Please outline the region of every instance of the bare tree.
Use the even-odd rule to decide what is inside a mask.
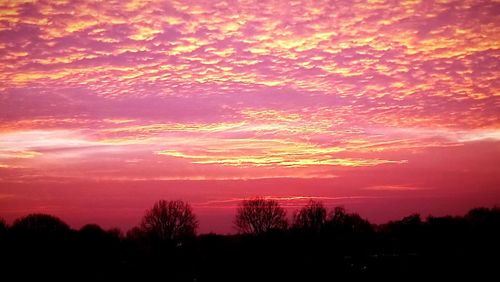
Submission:
[[[320,231],[324,226],[327,220],[327,210],[321,202],[310,200],[307,205],[300,209],[294,216],[294,222],[293,226],[296,228],[305,229],[313,231]]]
[[[254,198],[256,199],[245,200],[241,203],[237,211],[235,222],[236,229],[241,233],[254,234],[262,234],[272,230],[286,229],[287,225],[286,212],[279,204],[276,200],[268,200],[261,198]]]
[[[159,240],[177,240],[188,237],[195,236],[198,225],[198,221],[189,204],[179,200],[173,201],[160,200],[149,210],[147,210],[141,224],[141,229],[147,234]]]

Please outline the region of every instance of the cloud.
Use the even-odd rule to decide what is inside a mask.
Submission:
[[[87,164],[85,169],[102,177],[158,178],[185,177],[230,178],[321,175],[325,168],[365,169],[375,167],[400,167],[409,164],[412,153],[462,146],[467,143],[498,139],[499,45],[498,3],[494,1],[356,1],[297,1],[293,2],[255,1],[220,3],[192,1],[132,1],[106,2],[68,1],[11,1],[0,4],[0,157],[3,165],[28,167],[40,175],[58,176],[56,170],[70,164],[73,169],[96,160],[118,169],[102,169],[100,173]],[[162,175],[159,170],[174,166],[176,175]]]
[[[379,186],[369,186],[362,189],[368,190],[381,191],[413,191],[425,189],[429,189],[415,186],[407,185],[381,185]]]
[[[340,204],[340,202],[347,201],[368,200],[373,199],[384,198],[379,196],[338,196],[336,197],[318,196],[296,195],[286,196],[275,196],[267,195],[258,197],[268,200],[272,200],[277,201],[282,205],[286,207],[303,207],[305,203],[311,200],[319,201],[327,206]],[[242,201],[250,199],[252,197],[243,198],[235,198],[219,200],[211,200],[193,205],[198,208],[203,207],[208,207],[213,208],[217,207],[222,208],[233,208],[242,202]]]

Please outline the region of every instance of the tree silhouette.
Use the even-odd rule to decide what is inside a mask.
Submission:
[[[79,233],[80,238],[86,241],[97,243],[110,241],[114,240],[118,240],[122,237],[120,229],[111,229],[106,231],[96,224],[87,224],[81,228],[78,233]]]
[[[30,234],[38,236],[54,236],[63,235],[71,230],[68,225],[58,218],[54,216],[46,214],[31,214],[22,218],[15,220],[12,226],[12,231],[16,233],[23,234]]]
[[[328,231],[337,235],[344,236],[361,235],[371,233],[373,232],[373,228],[371,224],[366,220],[362,218],[356,213],[347,213],[343,207],[335,207],[333,211],[330,214],[328,219],[326,223],[326,227]]]
[[[481,281],[495,274],[499,264],[500,242],[500,208],[478,208],[471,210],[464,216],[430,216],[425,219],[416,214],[375,227],[355,213],[351,213],[340,207],[331,210],[325,220],[326,210],[320,202],[311,201],[295,214],[293,226],[297,228],[262,234],[274,229],[286,228],[286,214],[276,201],[257,198],[242,202],[238,210],[237,219],[241,233],[260,234],[264,236],[250,236],[206,234],[185,240],[175,241],[195,234],[197,222],[188,204],[180,201],[160,201],[147,211],[142,225],[131,229],[124,239],[118,229],[106,230],[95,224],[88,224],[75,231],[55,216],[43,214],[32,214],[14,221],[13,225],[8,225],[0,217],[0,265],[21,280],[35,280],[66,281],[70,273],[75,273],[87,280],[150,280],[168,277],[170,281],[233,281],[236,277],[242,281],[277,280],[298,281],[330,281],[333,275],[341,280],[382,279],[389,280],[434,277],[478,277]],[[187,221],[190,227],[182,229],[179,224]],[[320,232],[309,232],[319,227]],[[172,231],[177,228],[184,231]]]
[[[8,228],[7,224],[3,218],[0,218],[0,238],[4,236],[7,232]]]
[[[293,224],[294,228],[304,229],[319,232],[323,227],[326,222],[327,218],[327,211],[321,202],[310,200],[307,205],[301,208],[294,216],[294,222]]]
[[[141,230],[147,235],[159,240],[174,240],[174,241],[188,237],[195,236],[198,225],[198,221],[189,204],[179,200],[173,201],[160,200],[149,210],[146,211],[141,223]]]
[[[273,200],[268,200],[261,198],[254,198],[256,199],[245,200],[241,203],[237,211],[235,222],[236,229],[240,233],[253,234],[258,235],[274,230],[286,229],[288,223],[286,219],[286,211],[281,207],[277,201]]]
[[[105,234],[105,232],[99,225],[95,224],[86,224],[79,230],[80,234],[83,234],[93,236],[100,236],[103,234]]]

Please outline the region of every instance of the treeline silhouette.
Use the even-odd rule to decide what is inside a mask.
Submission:
[[[119,280],[210,281],[336,281],[368,279],[405,280],[470,277],[476,280],[496,274],[500,266],[500,208],[474,208],[463,216],[428,217],[424,220],[417,214],[380,225],[372,224],[355,213],[350,213],[340,206],[328,210],[321,202],[311,201],[292,215],[291,221],[287,220],[286,211],[275,201],[261,198],[242,201],[237,210],[234,225],[238,233],[234,235],[196,234],[198,221],[189,204],[182,201],[159,201],[146,212],[140,224],[125,234],[118,229],[105,230],[94,224],[89,224],[76,231],[58,218],[45,214],[31,214],[14,221],[10,226],[0,219],[0,264],[2,269],[0,281],[20,281],[28,279],[109,281]]]

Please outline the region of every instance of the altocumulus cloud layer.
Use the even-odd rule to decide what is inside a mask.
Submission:
[[[483,188],[498,185],[498,160],[500,132],[500,3],[495,1],[137,1],[26,1],[3,1],[0,5],[0,182],[9,183],[86,180],[159,180],[295,178],[355,178],[359,175],[376,175],[390,179],[383,183],[357,183],[368,191],[393,190],[415,191],[414,184],[432,188],[443,184],[443,179],[481,178]],[[8,201],[12,195],[4,194],[0,201]]]

